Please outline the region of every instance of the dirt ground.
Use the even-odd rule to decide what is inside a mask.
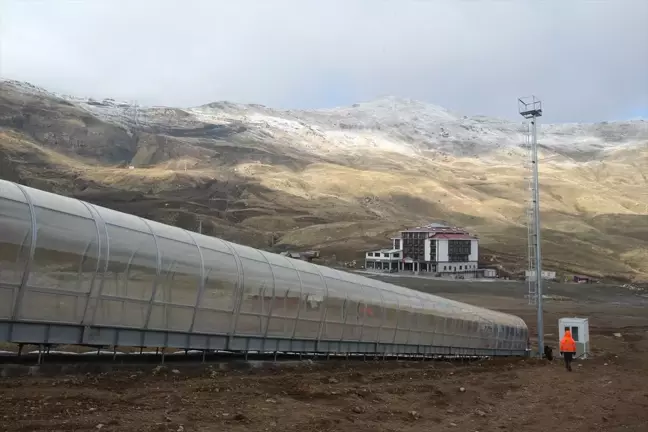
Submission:
[[[573,431],[648,431],[648,298],[622,288],[598,285],[549,285],[548,294],[562,300],[546,300],[545,328],[548,343],[556,348],[557,319],[563,316],[585,316],[590,318],[592,358],[578,362],[571,373],[566,371],[559,360],[552,361],[495,359],[468,364],[433,362],[303,362],[297,366],[247,371],[222,371],[215,368],[190,369],[188,365],[171,365],[155,373],[148,371],[123,371],[106,374],[58,377],[3,378],[0,382],[0,430],[5,431],[264,431],[299,432],[322,431],[523,431],[527,432],[563,429]],[[393,282],[475,304],[514,313],[522,317],[535,329],[535,312],[524,300],[525,286],[517,283],[434,282],[421,279],[388,279]]]

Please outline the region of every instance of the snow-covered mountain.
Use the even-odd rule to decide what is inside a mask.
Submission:
[[[315,110],[283,110],[221,101],[188,108],[142,106],[110,99],[98,100],[55,94],[23,82],[1,81],[0,86],[0,177],[78,197],[103,205],[191,229],[199,225],[210,234],[261,247],[269,235],[278,246],[322,249],[323,253],[352,258],[366,249],[385,246],[390,235],[401,227],[442,219],[467,228],[481,236],[485,258],[516,271],[524,265],[526,249],[525,205],[528,195],[524,122],[481,116],[467,116],[419,101],[389,97],[338,108]],[[545,262],[553,269],[630,278],[648,275],[648,121],[636,121],[589,124],[541,124],[539,138],[541,149],[541,197]]]
[[[107,99],[101,101],[51,93],[29,84],[17,81],[3,81],[3,89],[44,98],[58,98],[73,104],[100,119],[129,131],[135,129],[156,133],[174,133],[180,130],[204,130],[205,134],[234,128],[260,139],[267,137],[276,138],[286,146],[296,147],[316,155],[339,155],[376,151],[392,152],[412,156],[426,152],[438,152],[461,157],[486,157],[490,154],[505,151],[520,154],[519,150],[525,140],[526,126],[521,118],[518,122],[483,116],[465,116],[431,104],[409,99],[387,97],[346,107],[317,110],[280,110],[258,105],[245,105],[226,102],[216,102],[191,108],[150,107]],[[539,142],[546,151],[572,157],[583,157],[591,161],[614,149],[641,146],[648,140],[648,122],[644,120],[621,122],[607,122],[592,124],[540,124]]]

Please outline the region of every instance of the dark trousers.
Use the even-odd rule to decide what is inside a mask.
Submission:
[[[563,356],[565,364],[565,366],[568,371],[572,371],[571,364],[573,359],[574,353],[572,352],[563,352]]]

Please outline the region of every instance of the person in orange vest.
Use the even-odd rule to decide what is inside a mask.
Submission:
[[[572,331],[566,330],[564,336],[560,342],[560,351],[563,356],[565,364],[566,369],[571,372],[572,370],[571,363],[576,352],[576,344],[570,332]]]

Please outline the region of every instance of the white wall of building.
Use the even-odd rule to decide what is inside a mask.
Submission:
[[[367,252],[364,259],[371,260],[384,261],[397,260],[401,259],[401,250],[382,250],[380,251],[375,251]]]
[[[478,252],[479,246],[479,241],[476,239],[472,239],[471,242],[471,253],[469,257],[469,261],[472,262],[476,262],[478,261],[479,251]]]
[[[437,266],[437,271],[442,273],[447,272],[458,272],[475,271],[479,268],[477,262],[454,262],[450,263],[439,263]]]
[[[437,261],[442,262],[446,262],[449,260],[448,253],[448,240],[446,239],[438,239],[437,242]]]

